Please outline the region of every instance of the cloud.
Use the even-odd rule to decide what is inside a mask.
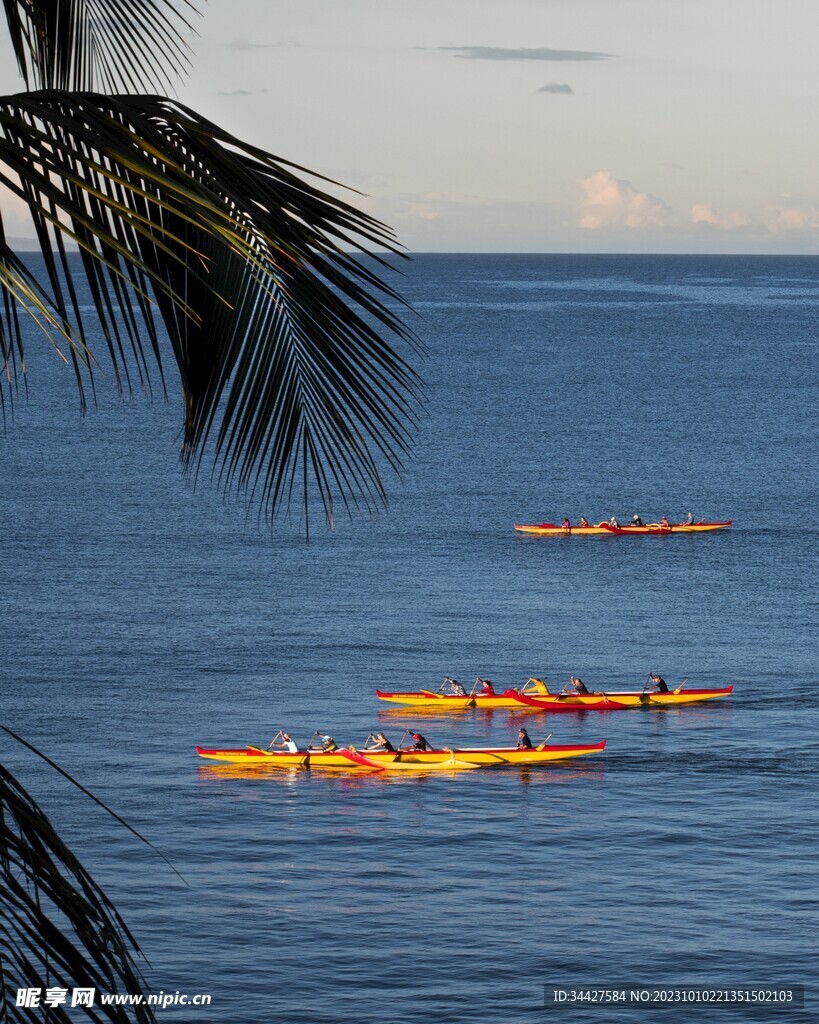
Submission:
[[[648,193],[636,191],[629,181],[614,179],[609,171],[599,171],[587,178],[581,179],[579,183],[584,192],[580,223],[581,228],[593,230],[616,225],[632,228],[651,226],[660,226],[666,223],[671,213],[670,207],[661,199]]]
[[[256,49],[285,48],[283,47],[299,46],[298,42],[294,40],[279,41],[266,43],[252,42],[248,40],[240,39],[224,44],[228,48],[239,51],[248,51]]]
[[[570,85],[558,83],[550,83],[539,88],[537,93],[562,94],[568,95],[573,94],[573,90]]]
[[[722,216],[718,215],[710,203],[701,203],[693,205],[689,212],[689,219],[694,223],[703,223],[712,225],[723,230],[729,230],[749,226],[750,218],[744,213],[736,212]]]
[[[234,96],[247,96],[252,95],[252,92],[242,89],[239,89],[231,91],[222,91],[218,93],[218,95],[231,97]]]
[[[444,46],[436,49],[453,52],[456,57],[465,59],[506,61],[523,60],[546,61],[594,61],[612,58],[615,55],[599,52],[568,50],[558,50],[546,48],[509,48],[482,46]]]
[[[767,218],[767,225],[770,231],[775,234],[783,234],[787,232],[819,228],[819,208],[815,202],[786,201],[770,208]]]
[[[692,206],[689,212],[689,220],[696,224],[706,224],[722,230],[750,229],[761,235],[783,235],[801,232],[806,235],[819,229],[819,204],[816,200],[783,198],[770,205],[762,212],[754,218],[745,213],[736,212],[725,215],[719,214],[710,203],[699,203]]]

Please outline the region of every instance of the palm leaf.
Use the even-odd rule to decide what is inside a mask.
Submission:
[[[391,307],[401,300],[352,249],[359,244],[397,251],[389,229],[306,181],[307,172],[241,141],[185,106],[163,98],[39,92],[0,99],[0,180],[28,204],[46,266],[46,282],[36,282],[0,242],[0,280],[13,306],[38,314],[42,325],[62,335],[62,351],[73,364],[82,395],[94,382],[97,359],[89,340],[101,327],[108,361],[121,388],[130,388],[133,375],[148,383],[152,364],[164,372],[154,309],[164,322],[180,376],[185,407],[183,458],[197,469],[208,444],[221,484],[253,496],[271,519],[300,494],[307,516],[311,488],[332,523],[336,501],[374,511],[387,502],[379,465],[399,471],[408,452],[421,388],[412,366],[382,336],[384,330],[409,343],[413,340]],[[65,249],[64,238],[74,241],[95,312],[94,331],[73,289],[77,268]],[[24,339],[17,320],[6,311],[0,333],[7,365],[22,357]]]
[[[192,29],[186,17],[197,12],[188,0],[3,0],[10,36],[19,68],[28,88],[118,91],[158,90],[169,86],[174,76],[185,73],[189,62],[184,34]]]
[[[0,1014],[2,1024],[35,1021],[45,1024],[68,1024],[75,1017],[63,1006],[17,1007],[17,989],[57,987],[71,991],[74,987],[93,988],[100,992],[142,994],[145,983],[133,957],[140,950],[116,908],[58,834],[38,804],[4,766],[0,765]],[[156,1020],[151,1007],[100,1006],[98,998],[94,1007],[84,1010],[90,1019],[99,1022],[151,1024]]]

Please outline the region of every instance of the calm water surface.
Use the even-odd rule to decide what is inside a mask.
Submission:
[[[30,393],[0,445],[4,534],[0,647],[3,719],[52,754],[161,847],[191,886],[28,755],[3,742],[3,757],[40,799],[124,912],[150,960],[151,988],[214,994],[208,1011],[167,1010],[165,1019],[248,1024],[265,1021],[532,1022],[543,1020],[543,984],[808,983],[815,979],[817,948],[817,755],[815,650],[817,509],[815,397],[819,262],[811,258],[424,256],[408,267],[405,289],[430,352],[424,370],[431,392],[415,458],[382,521],[342,523],[305,546],[296,523],[269,534],[203,485],[194,495],[177,468],[179,400],[117,404],[110,381],[100,382],[100,409],[80,421],[70,378],[50,353],[30,353]],[[414,723],[436,742],[509,743],[523,720],[535,739],[610,740],[604,756],[550,769],[391,779],[243,773],[196,764],[193,745],[265,742],[283,725],[304,741],[315,727],[357,743],[375,726],[395,736]],[[735,698],[722,706],[549,718],[503,712],[422,718],[377,708],[372,690],[435,686],[447,672],[468,682],[478,672],[505,687],[541,673],[560,686],[574,672],[596,687],[641,686],[649,670],[705,687],[734,682]],[[569,517],[681,516],[691,509],[699,517],[736,520],[731,532],[689,537],[551,539],[516,536],[511,523]],[[672,1019],[660,1012],[583,1010],[547,1016],[574,1021]],[[675,1020],[736,1020],[743,1011],[702,1011]]]

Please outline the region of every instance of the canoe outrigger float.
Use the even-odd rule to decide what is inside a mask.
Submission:
[[[548,739],[532,749],[525,750],[509,747],[448,748],[423,751],[400,750],[387,752],[343,747],[332,752],[267,750],[254,746],[235,749],[214,749],[197,746],[197,754],[205,759],[253,767],[368,770],[373,771],[460,771],[484,767],[533,766],[601,752],[606,746],[605,740],[594,743],[561,745],[548,743]]]
[[[612,711],[641,706],[678,705],[702,702],[729,696],[734,686],[712,689],[684,688],[684,684],[667,693],[639,691],[609,691],[585,694],[551,694],[544,680],[532,677],[519,689],[508,689],[499,694],[486,695],[478,693],[458,695],[427,690],[412,692],[396,692],[374,691],[380,700],[423,710],[456,711],[476,708],[487,709],[534,709],[556,713],[574,713],[588,711]]]
[[[582,526],[571,526],[568,530],[561,525],[548,522],[529,525],[514,523],[515,531],[531,534],[552,536],[627,535],[638,534],[667,535],[673,533],[699,533],[727,529],[732,525],[732,520],[714,522],[702,521],[691,523],[673,523],[666,527],[659,523],[652,523],[638,526],[626,524],[616,527],[607,522],[602,521],[596,525]]]

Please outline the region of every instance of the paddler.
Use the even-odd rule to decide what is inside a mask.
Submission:
[[[639,515],[635,514],[632,518],[632,526],[642,527],[644,525],[642,520]]]
[[[280,730],[269,745],[268,749],[275,749],[293,753],[298,753],[298,747],[290,735]]]
[[[376,735],[370,734],[367,739],[364,749],[368,751],[380,751],[393,752],[395,749],[383,732],[378,732]],[[373,745],[368,745],[371,739],[373,741]]]
[[[590,525],[586,518],[583,516],[581,516],[579,522],[579,527],[584,528],[588,528]]]
[[[481,679],[482,687],[478,694],[481,696],[496,696],[492,681],[488,679]]]
[[[663,678],[659,675],[649,673],[649,681],[654,685],[654,692],[663,693],[669,693],[669,687]]]
[[[563,530],[566,535],[571,535],[571,524],[568,518],[564,517],[564,519],[561,525]]]
[[[609,526],[610,526],[616,529],[620,529],[620,525],[618,521],[615,516],[612,516],[609,521]]]
[[[572,692],[579,694],[583,694],[588,695],[590,692],[586,686],[580,678],[576,678],[572,676],[566,686],[568,687],[572,687]],[[566,687],[564,687],[564,694],[566,691]]]
[[[338,745],[331,735],[322,735],[322,744],[321,748],[323,752],[334,752],[338,750]]]
[[[466,691],[463,685],[455,679],[450,679],[449,682],[452,695],[459,696],[466,696]]]
[[[687,518],[686,525],[692,525],[694,522],[694,517],[692,512],[687,513]]]
[[[671,527],[668,519],[665,515],[661,517],[660,522],[661,527],[665,529],[671,529]]]
[[[280,748],[291,753],[298,753],[299,747],[289,734],[282,732],[281,735],[281,739]]]
[[[427,740],[419,733],[412,734],[413,744],[406,748],[411,751],[428,751],[432,749]]]
[[[517,750],[529,750],[533,749],[533,744],[525,728],[521,728],[518,733],[517,744]]]

